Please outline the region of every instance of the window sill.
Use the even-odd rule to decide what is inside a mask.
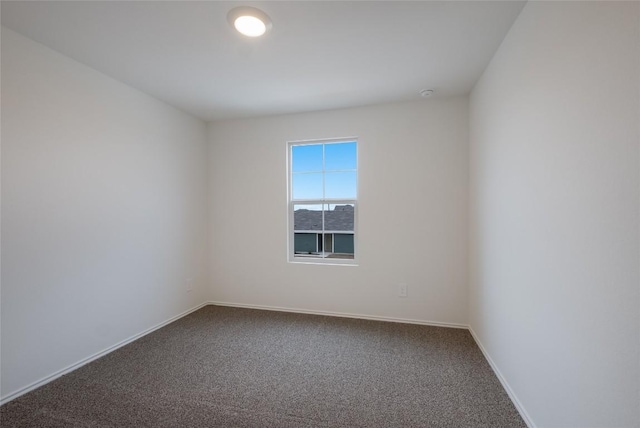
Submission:
[[[309,256],[296,256],[288,260],[289,263],[298,264],[322,265],[345,266],[358,266],[357,260],[353,259],[322,258],[315,257]]]

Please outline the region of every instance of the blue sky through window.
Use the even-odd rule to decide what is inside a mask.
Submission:
[[[356,155],[356,142],[347,142],[349,143],[325,144],[325,171],[340,170],[354,170],[357,168]]]
[[[309,144],[292,146],[292,190],[294,199],[314,199],[333,198],[356,199],[356,187],[357,149],[356,142],[345,142],[343,143]],[[323,147],[324,149],[324,169],[323,166]]]
[[[292,147],[293,153],[292,171],[295,173],[300,172],[321,172],[323,169],[323,149],[322,144],[310,144],[308,145],[298,145]]]

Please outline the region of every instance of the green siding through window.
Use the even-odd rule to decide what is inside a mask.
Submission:
[[[335,234],[334,239],[334,252],[337,253],[350,254],[354,254],[354,234]]]
[[[294,253],[300,253],[317,252],[317,234],[313,233],[295,233],[294,240]]]

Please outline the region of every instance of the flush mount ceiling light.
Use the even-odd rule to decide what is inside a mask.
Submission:
[[[258,37],[263,35],[271,29],[272,23],[267,14],[256,8],[245,6],[237,7],[229,11],[227,18],[229,22],[237,31],[246,36],[251,37]]]
[[[419,93],[422,97],[426,98],[432,96],[434,92],[434,90],[430,89],[423,89],[419,91]]]

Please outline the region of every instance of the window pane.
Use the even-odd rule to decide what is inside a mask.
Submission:
[[[330,199],[335,198],[352,199],[356,199],[356,172],[327,172],[325,175],[325,198]]]
[[[334,238],[334,253],[335,257],[341,255],[343,256],[339,258],[353,258],[354,252],[354,234],[336,234]]]
[[[333,234],[324,234],[324,238],[323,240],[324,244],[323,247],[323,251],[326,253],[332,253],[333,251]]]
[[[294,233],[294,254],[305,254],[312,255],[317,253],[317,234],[311,233]]]
[[[325,170],[354,170],[357,168],[356,153],[356,142],[351,142],[347,143],[325,144]]]
[[[294,207],[294,231],[322,231],[322,220],[323,212],[322,214],[323,205],[296,204]]]
[[[299,173],[293,174],[292,191],[293,199],[322,199],[323,195],[323,186],[322,182],[323,178],[323,173]]]
[[[322,257],[321,253],[322,231],[323,205],[297,204],[294,207],[294,254],[299,256],[316,257]]]
[[[292,172],[298,172],[323,171],[323,148],[322,144],[312,144],[310,145],[306,145],[292,146]]]
[[[355,210],[353,205],[340,205],[330,204],[325,206],[326,208],[324,215],[324,226],[325,231],[338,232],[354,232],[354,218]]]
[[[325,257],[336,259],[354,259],[354,232],[355,210],[354,206],[349,204],[328,204],[324,215],[325,223],[325,231],[332,232],[332,247],[326,251]]]

